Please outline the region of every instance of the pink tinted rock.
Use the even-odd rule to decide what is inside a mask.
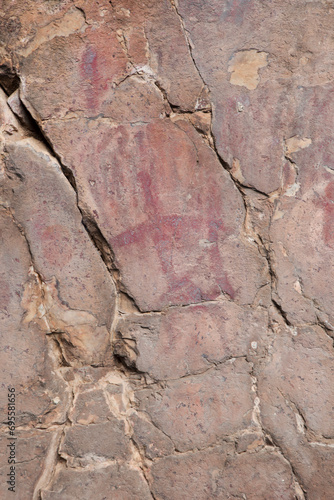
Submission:
[[[115,88],[111,90],[108,99],[105,103],[105,108],[104,115],[110,117],[110,119],[118,123],[135,123],[146,122],[163,117],[166,113],[170,111],[169,106],[165,101],[162,93],[157,86],[152,83],[147,82],[144,77],[136,75],[128,77]]]
[[[155,80],[165,93],[170,104],[184,111],[193,111],[197,106],[204,84],[193,62],[185,33],[174,5],[167,0],[159,2],[148,0],[139,3],[133,0],[121,0],[113,5],[113,14],[119,35],[126,47],[126,51],[135,70],[145,73],[149,77]]]
[[[35,116],[41,119],[64,116],[78,112],[88,116],[96,116],[101,113],[108,116],[106,102],[111,99],[113,94],[112,87],[116,86],[128,75],[132,73],[146,74],[164,90],[171,104],[183,110],[193,111],[201,94],[204,84],[193,62],[184,31],[174,7],[166,0],[159,2],[146,1],[139,4],[133,1],[123,0],[113,6],[106,0],[93,5],[83,1],[77,1],[77,9],[63,9],[62,16],[57,13],[49,15],[49,30],[46,31],[37,6],[33,4],[26,8],[25,16],[34,23],[35,33],[30,33],[28,26],[21,27],[21,32],[26,34],[26,48],[20,52],[21,72],[24,82],[24,98]],[[9,46],[17,44],[10,39]],[[60,101],[65,105],[59,106]]]
[[[299,92],[304,88],[319,89],[330,81],[328,69],[333,66],[333,42],[325,35],[332,24],[334,13],[321,3],[296,1],[293,5],[286,0],[264,3],[259,0],[223,3],[219,2],[193,2],[189,0],[179,0],[178,9],[193,45],[192,53],[197,66],[211,93],[213,105],[213,132],[216,138],[216,146],[222,157],[232,166],[233,159],[239,159],[244,184],[268,193],[280,188],[284,155],[284,139],[289,137],[289,120],[294,111]],[[297,113],[305,124],[320,116],[314,109],[318,106],[314,101],[312,110],[304,112],[302,104]],[[237,83],[231,78],[233,65],[239,60],[239,68],[233,67],[244,74],[244,80]],[[256,59],[250,57],[254,52],[258,55],[267,54],[267,65],[256,64]],[[256,70],[258,80],[253,87],[248,85],[250,76],[254,75]],[[302,20],[298,13],[304,8]]]
[[[97,251],[94,247],[82,223],[81,215],[76,204],[74,192],[61,170],[59,165],[37,141],[31,139],[6,146],[6,163],[9,174],[8,186],[12,191],[9,197],[9,202],[17,220],[25,232],[35,268],[40,274],[43,283],[32,276],[25,301],[25,308],[32,311],[34,301],[40,300],[45,310],[46,325],[42,318],[38,319],[39,311],[37,303],[35,312],[27,315],[26,320],[38,322],[49,333],[56,331],[67,332],[70,338],[70,344],[79,350],[83,357],[98,363],[105,359],[109,338],[109,329],[113,315],[115,290],[113,282]],[[73,357],[73,353],[69,353],[69,358]]]
[[[0,437],[0,445],[2,450],[0,461],[0,474],[2,494],[3,498],[33,498],[38,488],[38,482],[47,466],[46,462],[49,452],[53,452],[53,447],[57,440],[57,436],[51,432],[46,431],[28,430],[16,431],[15,449],[13,446],[13,440],[10,440],[8,435],[4,435]],[[8,489],[13,485],[6,482],[11,480],[9,476],[11,466],[15,468],[15,472],[14,491]],[[8,462],[10,455],[10,449],[9,444],[13,452],[15,451],[16,460],[14,465]]]
[[[190,50],[187,40],[187,35],[184,31],[176,10],[168,0],[164,0],[160,2],[149,2],[151,9],[154,5],[155,15],[145,13],[148,18],[145,23],[146,33],[150,55],[150,63],[160,85],[166,92],[169,101],[172,105],[184,110],[195,111],[202,90],[205,84],[200,76],[192,59]]]
[[[267,450],[263,450],[256,453],[243,453],[228,459],[222,472],[217,482],[220,490],[224,492],[221,498],[246,498],[252,500],[265,500],[269,499],[276,500],[296,500],[296,495],[293,472],[291,467],[281,454],[271,452]]]
[[[243,453],[247,451],[258,451],[265,446],[265,442],[264,437],[259,428],[257,431],[255,430],[248,432],[242,434],[237,440],[236,449],[237,453]]]
[[[108,421],[100,423],[84,425],[75,425],[69,428],[65,432],[65,437],[60,449],[60,453],[68,462],[70,467],[81,466],[87,465],[92,462],[93,463],[109,460],[117,460],[124,461],[130,459],[130,448],[129,439],[125,434],[124,422],[121,421],[112,416],[108,416]]]
[[[2,209],[0,213],[1,266],[0,271],[1,292],[0,309],[0,315],[2,327],[1,334],[0,366],[2,382],[0,389],[1,394],[0,403],[2,415],[7,415],[8,387],[14,388],[17,400],[16,417],[16,425],[44,425],[51,422],[62,423],[66,420],[66,413],[70,400],[70,395],[62,378],[59,373],[55,371],[51,377],[50,369],[56,370],[58,365],[53,353],[52,342],[38,326],[32,323],[28,325],[24,322],[25,311],[22,305],[25,284],[28,279],[29,267],[31,263],[31,258],[26,240],[20,232],[10,212]]]
[[[219,302],[180,308],[172,308],[162,315],[147,316],[129,315],[119,321],[117,328],[117,332],[126,344],[130,339],[135,341],[135,350],[137,354],[135,364],[138,370],[149,374],[153,378],[160,380],[180,377],[202,371],[212,364],[220,363],[232,357],[247,356],[260,356],[264,354],[268,338],[266,313],[262,309],[254,310],[250,308],[245,309],[229,301]]]
[[[85,32],[85,39],[79,34],[72,34],[67,37],[56,37],[39,47],[31,54],[23,60],[21,71],[23,76],[22,97],[32,114],[42,120],[70,115],[78,112],[84,116],[93,117],[103,112],[107,101],[112,95],[112,83],[118,84],[127,74],[127,59],[115,33],[110,32],[106,27],[95,30],[88,27]],[[44,94],[47,86],[48,94]]]
[[[334,391],[332,382],[334,375],[332,341],[319,327],[304,327],[296,329],[295,334],[287,332],[274,342],[271,362],[267,365],[265,378],[269,378],[267,373],[270,369],[271,374],[270,379],[276,374],[277,379],[276,384],[278,388],[287,400],[297,408],[301,408],[302,415],[308,430],[316,435],[323,436],[329,439],[334,437],[333,414],[332,402],[334,397]]]
[[[98,493],[101,498],[116,500],[132,500],[136,498],[143,500],[153,500],[145,480],[140,472],[127,466],[111,465],[110,466],[93,470],[89,470],[81,469],[77,470],[69,469],[62,470],[58,473],[50,486],[46,489],[42,490],[42,500],[72,500],[76,497],[85,500],[90,500],[95,497]]]
[[[333,477],[331,471],[333,460],[332,438],[333,434],[333,392],[332,388],[333,370],[332,340],[318,327],[305,327],[296,330],[294,336],[291,331],[281,331],[273,345],[272,358],[263,362],[256,371],[258,379],[258,391],[260,402],[262,425],[282,450],[294,469],[300,484],[310,499],[325,499],[333,487]]]
[[[148,420],[143,417],[140,413],[133,413],[129,419],[133,428],[133,433],[132,438],[137,445],[144,450],[145,456],[152,460],[162,457],[166,455],[170,455],[174,452],[174,447],[171,440],[162,432]]]
[[[281,499],[292,500],[296,498],[293,474],[288,462],[279,454],[264,450],[257,453],[245,453],[231,457],[231,450],[226,447],[216,447],[204,451],[173,456],[164,458],[155,462],[150,470],[153,479],[152,490],[156,497],[166,500],[170,498],[190,498],[196,500],[205,500],[213,498],[218,498],[222,500],[227,500],[231,498],[245,498],[253,500]]]
[[[50,280],[53,275],[58,279],[60,296],[73,308],[88,310],[100,318],[100,322],[110,326],[113,308],[114,285],[88,235],[82,224],[81,215],[76,205],[75,194],[56,161],[44,151],[40,150],[37,142],[31,141],[8,146],[8,166],[10,173],[20,180],[15,183],[11,204],[18,222],[22,224],[27,236],[36,266],[46,280]]]
[[[228,449],[226,446],[218,446],[208,450],[186,453],[168,457],[155,461],[152,466],[150,471],[152,478],[152,491],[156,498],[160,498],[164,500],[170,499],[172,494],[174,498],[185,498],[185,495],[194,500],[206,500],[209,498],[226,498],[221,487],[218,487],[217,482],[225,463]]]
[[[45,127],[46,132],[64,163],[73,171],[78,188],[80,205],[94,218],[114,252],[116,266],[120,271],[123,285],[142,310],[160,310],[169,304],[188,304],[216,298],[223,291],[240,303],[252,303],[256,290],[266,282],[266,262],[259,254],[256,246],[243,237],[243,225],[244,209],[240,194],[212,151],[188,122],[174,124],[167,120],[155,121],[149,124],[113,127],[102,121],[87,122],[80,120],[75,122],[50,122]],[[82,141],[89,137],[89,146],[83,148]]]
[[[333,228],[333,41],[330,36],[334,12],[328,2],[238,0],[234,1],[87,1],[4,1],[0,15],[0,78],[15,112],[23,118],[15,90],[21,79],[20,96],[76,182],[80,207],[106,258],[112,255],[119,288],[139,305],[122,311],[115,351],[132,370],[110,357],[109,329],[115,325],[114,288],[83,228],[73,193],[62,174],[51,176],[49,154],[30,138],[12,149],[23,149],[0,173],[6,180],[1,203],[11,210],[24,237],[13,236],[4,221],[1,313],[7,330],[2,335],[1,363],[3,379],[17,385],[23,410],[17,411],[19,424],[41,427],[66,422],[72,388],[76,393],[63,447],[68,469],[60,460],[53,484],[44,479],[44,498],[93,498],[97,490],[106,498],[152,498],[140,470],[145,470],[157,498],[298,498],[327,500],[333,493],[332,341],[328,334],[334,331],[332,270]],[[1,106],[1,131],[6,142],[16,142],[30,132],[26,128],[17,133],[18,122]],[[23,444],[22,465],[29,493],[40,459]],[[111,408],[128,418],[126,426],[115,420],[95,382],[104,387]],[[109,363],[117,373],[115,385],[95,368]],[[216,151],[228,164],[244,198],[234,185]],[[140,414],[134,417],[132,389],[138,393]],[[131,463],[131,467],[106,466],[114,459]],[[269,311],[269,339],[262,307]],[[128,454],[131,437],[138,449]],[[93,365],[83,373],[78,367],[86,364]],[[215,448],[226,439],[231,446]]]
[[[72,422],[82,425],[87,425],[101,423],[107,420],[112,415],[106,401],[102,390],[89,390],[78,394],[72,412],[71,410],[70,418]]]
[[[250,425],[253,402],[251,391],[250,365],[243,359],[234,359],[217,368],[195,376],[191,376],[168,382],[165,389],[160,390],[158,394],[149,388],[135,393],[140,402],[140,410],[147,412],[155,425],[171,438],[177,450],[182,452],[197,448],[204,448],[211,445],[220,443],[223,438],[238,431]]]
[[[333,168],[332,119],[334,108],[332,101],[334,89],[332,83],[322,87],[307,89],[303,88],[299,89],[294,111],[290,116],[289,133],[286,143],[286,154],[294,166],[294,178],[288,181],[284,187],[283,194],[277,203],[272,229],[274,255],[278,278],[277,291],[282,307],[287,313],[290,320],[296,323],[307,322],[317,322],[316,317],[320,315],[329,328],[333,329],[334,318],[332,310],[333,280],[332,250],[333,246],[333,211],[332,206],[334,197]],[[321,115],[321,120],[317,120],[316,108]],[[309,121],[303,118],[310,115]]]

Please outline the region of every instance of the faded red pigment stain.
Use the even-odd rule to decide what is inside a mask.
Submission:
[[[241,25],[243,22],[245,16],[253,5],[254,2],[251,0],[229,0],[224,8],[222,16],[223,20],[227,20],[230,22],[232,21],[234,24]]]
[[[209,223],[209,235],[208,240],[212,245],[208,248],[208,252],[210,256],[210,261],[213,263],[212,268],[218,271],[217,276],[217,283],[219,287],[222,291],[226,293],[233,299],[235,298],[235,291],[230,282],[228,278],[227,273],[222,271],[223,267],[223,262],[222,257],[219,250],[218,243],[224,233],[227,236],[229,232],[224,225],[223,220],[211,220]]]
[[[153,242],[156,254],[164,275],[167,279],[168,286],[167,297],[174,301],[182,303],[195,303],[204,300],[214,300],[222,291],[234,298],[235,292],[229,281],[223,265],[222,257],[219,250],[219,243],[230,234],[230,229],[226,227],[220,218],[215,218],[215,205],[202,207],[207,213],[200,216],[182,216],[178,214],[161,215],[164,210],[157,188],[156,181],[154,177],[155,167],[153,159],[149,158],[146,167],[137,173],[137,183],[141,188],[145,212],[149,217],[149,221],[127,230],[111,240],[112,247],[116,250],[128,245],[133,245],[138,248],[143,248]],[[174,260],[188,254],[193,250],[197,253],[196,261],[186,276],[175,270]],[[211,286],[205,291],[193,281],[197,266],[203,268],[210,276]],[[147,149],[146,135],[140,130],[136,135],[136,140],[142,157]],[[209,247],[200,248],[199,243],[201,239],[207,241]]]
[[[164,303],[193,303],[214,299],[223,292],[234,298],[235,292],[229,281],[221,247],[224,240],[235,232],[234,222],[225,221],[221,208],[224,198],[216,178],[209,171],[209,180],[197,162],[195,153],[182,131],[176,130],[169,123],[167,131],[161,123],[155,123],[132,130],[122,125],[105,133],[104,125],[100,125],[89,157],[93,166],[95,157],[101,158],[99,172],[92,173],[92,185],[87,185],[87,189],[95,199],[106,236],[115,253],[118,267],[122,270],[131,271],[139,278],[146,275],[151,264],[159,275],[156,279],[157,285],[152,292],[155,301]],[[80,156],[83,164],[87,163],[87,156]],[[134,144],[136,148],[133,155]]]
[[[98,106],[98,97],[97,92],[99,81],[98,62],[98,58],[97,54],[95,50],[92,46],[88,46],[85,50],[82,57],[82,61],[80,67],[81,77],[84,83],[85,94],[88,108],[91,109],[96,109]]]
[[[322,207],[324,211],[323,238],[326,245],[332,248],[334,247],[334,182],[332,181],[328,183],[328,184],[325,190],[325,196],[322,200]]]
[[[132,245],[141,249],[152,241],[164,275],[167,277],[168,287],[167,296],[179,302],[199,302],[203,300],[213,300],[223,291],[233,298],[235,293],[224,270],[223,261],[218,248],[218,239],[222,240],[224,226],[221,220],[209,220],[197,217],[181,216],[177,214],[165,216],[156,215],[150,220],[124,232],[110,240],[111,246],[121,254],[125,246]],[[205,292],[192,281],[192,274],[196,274],[196,266],[194,265],[192,270],[188,271],[188,275],[180,275],[174,268],[173,259],[188,252],[191,247],[193,251],[197,245],[197,265],[205,267],[212,276],[212,285],[209,292]],[[208,233],[207,241],[212,244],[209,248],[201,249],[198,244],[198,240],[204,239]]]
[[[153,196],[152,189],[152,181],[151,177],[149,173],[144,171],[142,171],[137,174],[137,178],[142,188],[144,196],[147,209],[148,212],[154,211],[154,213],[157,213],[158,206],[157,205],[158,198],[157,196]],[[150,166],[153,167],[153,165]]]
[[[43,248],[43,257],[48,263],[56,267],[65,266],[72,258],[73,248],[70,234],[62,225],[52,225],[45,228],[40,234],[40,238]]]

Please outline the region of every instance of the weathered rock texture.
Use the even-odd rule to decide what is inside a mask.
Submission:
[[[334,8],[332,1],[282,0],[2,0],[0,15],[1,251],[1,298],[0,395],[1,497],[22,500],[203,500],[237,498],[251,500],[329,500],[334,497],[334,365],[333,361],[334,232],[334,44],[333,40]],[[8,491],[7,387],[16,388],[16,493]]]

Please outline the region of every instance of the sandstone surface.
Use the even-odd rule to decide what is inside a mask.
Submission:
[[[26,500],[192,500],[230,499],[273,500],[329,500],[333,498],[334,434],[334,359],[333,354],[334,236],[334,85],[333,3],[329,1],[247,0],[3,0],[0,15],[0,315],[1,319],[0,344],[0,498]]]

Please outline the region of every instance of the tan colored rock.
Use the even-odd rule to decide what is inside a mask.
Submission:
[[[297,136],[294,136],[286,140],[286,153],[288,156],[300,150],[308,147],[312,144],[312,140],[309,138],[301,138]]]
[[[234,85],[244,86],[249,90],[255,90],[260,81],[259,72],[260,69],[268,65],[267,56],[269,55],[265,52],[262,52],[252,49],[250,50],[241,51],[235,53],[229,63],[228,70],[231,74],[230,83]]]
[[[258,451],[265,446],[265,441],[262,433],[258,431],[252,431],[250,432],[245,432],[238,438],[237,442],[236,451],[239,453],[243,453],[247,451]]]
[[[204,84],[193,62],[178,15],[172,5],[168,1],[158,2],[146,1],[138,5],[134,2],[121,1],[114,6],[106,0],[94,7],[85,1],[77,2],[76,8],[70,5],[59,5],[56,12],[46,12],[44,4],[38,9],[33,3],[22,6],[26,18],[23,26],[18,27],[22,37],[25,30],[25,45],[17,50],[22,64],[21,70],[24,81],[24,98],[35,115],[42,119],[84,112],[84,116],[108,115],[106,104],[113,96],[113,86],[117,86],[123,79],[134,73],[142,74],[158,84],[166,93],[171,104],[183,110],[193,111],[198,103]],[[25,25],[28,18],[33,21],[35,30]],[[56,100],[66,103],[67,110],[62,110]],[[48,86],[52,99],[44,93],[45,84]],[[17,40],[7,40],[9,47],[17,44]],[[44,20],[41,14],[40,9],[44,10]],[[171,40],[173,40],[173,50],[171,50]],[[61,80],[63,87],[58,86]]]
[[[85,24],[85,20],[83,12],[78,7],[67,11],[58,19],[40,28],[35,36],[31,41],[23,50],[19,50],[20,54],[26,57],[36,50],[40,46],[47,43],[54,38],[59,37],[67,37],[73,33],[83,31]]]

